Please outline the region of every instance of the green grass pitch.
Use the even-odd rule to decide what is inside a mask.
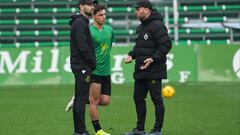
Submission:
[[[189,83],[185,84],[170,84],[176,88],[176,94],[173,98],[164,100],[166,109],[165,116],[165,121],[163,131],[163,135],[240,135],[240,82],[234,83],[203,83],[193,84]],[[73,85],[68,86],[58,86],[14,87],[0,87],[0,135],[72,135],[73,131],[73,127],[72,112],[65,112],[65,107],[73,92]],[[130,130],[135,127],[136,119],[135,109],[132,98],[133,84],[126,84],[124,85],[113,85],[111,104],[107,107],[100,107],[100,119],[103,129],[114,135],[120,135],[125,132]],[[152,127],[154,123],[154,112],[151,100],[149,94],[147,100],[148,106],[146,125],[146,131],[149,131]],[[86,117],[86,123],[89,131],[93,135],[93,129],[89,118],[89,114],[87,110]]]

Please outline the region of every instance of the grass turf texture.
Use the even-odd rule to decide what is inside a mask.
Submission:
[[[166,110],[165,121],[163,131],[164,135],[238,135],[240,134],[240,82],[235,83],[222,83],[180,84],[172,84],[176,90],[176,95],[170,99],[165,99],[165,106]],[[21,87],[0,87],[0,135],[71,135],[73,132],[73,127],[72,112],[65,113],[64,109],[73,92],[73,86],[49,86],[27,87],[19,86]],[[133,84],[126,84],[124,85],[113,85],[111,104],[107,107],[100,107],[100,119],[103,129],[112,134],[113,135],[120,135],[125,132],[131,130],[135,126],[136,118],[135,109],[132,98],[132,94]],[[148,110],[146,124],[146,131],[149,131],[152,127],[154,123],[154,110],[149,94],[147,101],[148,105]],[[86,112],[86,119],[87,127],[91,134],[93,134],[93,129],[89,117],[88,111]]]

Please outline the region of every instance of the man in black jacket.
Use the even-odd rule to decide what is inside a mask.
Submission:
[[[85,114],[86,104],[89,100],[89,90],[91,75],[93,70],[95,69],[96,65],[95,51],[92,42],[92,40],[89,28],[89,20],[92,16],[94,7],[93,6],[93,1],[91,0],[79,0],[78,7],[79,5],[80,11],[80,15],[74,15],[73,14],[72,19],[69,23],[71,25],[70,44],[71,56],[70,58],[71,68],[75,78],[75,97],[73,105],[73,109],[74,129],[74,135],[89,135],[87,131],[86,132],[85,118]]]
[[[164,108],[163,99],[161,93],[161,87],[162,79],[167,78],[167,73],[166,56],[172,47],[172,44],[166,28],[162,21],[162,17],[156,10],[152,8],[152,3],[148,0],[138,0],[136,4],[136,10],[135,12],[136,16],[141,22],[136,31],[137,35],[136,43],[132,51],[128,55],[125,59],[125,63],[130,63],[135,58],[135,68],[134,77],[135,81],[134,86],[134,99],[137,115],[137,126],[130,132],[124,135],[144,135],[146,134],[144,130],[145,126],[146,112],[146,103],[145,99],[149,90],[153,103],[155,107],[155,123],[153,128],[148,135],[162,135],[161,129],[162,129],[164,117]]]

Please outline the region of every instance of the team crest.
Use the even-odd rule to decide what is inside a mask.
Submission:
[[[87,75],[85,80],[87,81],[85,82],[90,82],[90,77],[91,76]]]
[[[108,48],[107,44],[103,44],[102,43],[101,48],[102,53],[105,53]]]
[[[148,34],[145,34],[144,36],[144,40],[148,40]]]
[[[156,81],[154,80],[151,81],[152,84],[156,84]]]

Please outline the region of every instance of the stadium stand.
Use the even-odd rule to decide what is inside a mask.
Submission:
[[[76,0],[0,0],[0,46],[8,45],[19,46],[30,45],[34,46],[50,44],[51,45],[61,45],[65,44],[68,45],[69,37],[69,29],[68,22],[71,15],[80,11],[76,6]],[[199,1],[183,0],[178,0],[178,7],[177,11],[179,15],[178,24],[174,26],[174,15],[173,2],[168,0],[152,0],[156,8],[161,12],[164,17],[170,19],[165,19],[165,23],[168,23],[169,33],[174,40],[175,27],[177,27],[179,39],[176,43],[185,44],[190,44],[198,42],[208,44],[214,42],[232,43],[234,42],[239,43],[240,39],[240,11],[240,0],[203,0]],[[108,17],[107,22],[114,28],[116,36],[116,43],[127,44],[135,42],[135,29],[139,23],[136,19],[134,13],[135,8],[133,6],[136,0],[99,0],[107,4]]]
[[[179,39],[196,40],[205,40],[209,39],[214,40],[229,40],[232,42],[239,42],[239,38],[240,36],[239,32],[240,14],[239,12],[240,8],[240,1],[238,0],[231,0],[227,1],[221,0],[210,0],[206,1],[206,0],[199,1],[179,0],[179,18],[184,18],[184,24],[180,22],[179,27],[181,29],[185,28],[187,32],[190,29],[195,31],[200,31],[194,34],[196,35],[191,34],[191,36],[186,36],[185,34],[181,34],[179,35]]]

